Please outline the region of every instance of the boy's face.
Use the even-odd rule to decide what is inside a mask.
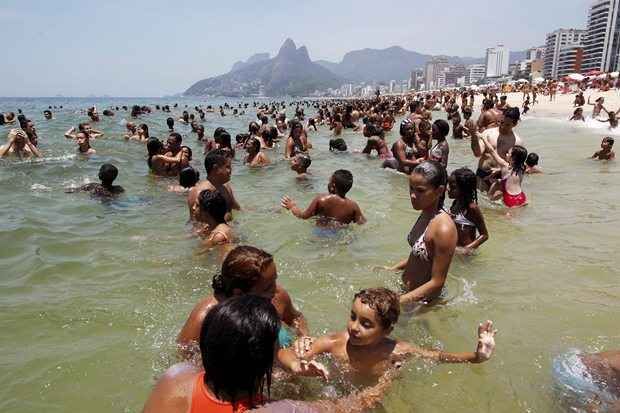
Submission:
[[[230,159],[226,159],[225,162],[220,165],[216,165],[213,171],[216,180],[223,184],[224,184],[230,181],[231,173],[231,163]]]
[[[366,346],[376,344],[390,332],[384,329],[379,321],[375,311],[369,306],[361,302],[361,299],[356,299],[352,305],[350,318],[347,325],[347,329],[349,336],[349,343],[355,346]]]
[[[607,150],[611,148],[611,146],[608,140],[603,140],[601,143],[601,147],[603,150]]]

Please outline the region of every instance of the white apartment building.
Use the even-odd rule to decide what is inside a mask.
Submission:
[[[498,77],[506,75],[509,73],[509,64],[510,54],[508,48],[502,45],[498,45],[497,47],[492,48],[488,48],[486,54],[486,77]]]
[[[466,74],[466,84],[471,85],[476,84],[482,80],[486,77],[486,64],[476,64],[468,66]]]
[[[578,49],[582,47],[586,36],[586,30],[572,29],[559,29],[546,35],[546,40],[543,71],[544,77],[556,79],[564,75],[575,72],[575,66],[581,63],[576,60],[579,56]],[[560,72],[560,65],[562,69]]]
[[[583,42],[583,63],[581,68],[582,72],[587,72],[591,70],[614,71],[618,69],[619,56],[620,50],[620,22],[619,18],[620,10],[620,0],[596,0],[591,4],[588,17],[587,33]]]

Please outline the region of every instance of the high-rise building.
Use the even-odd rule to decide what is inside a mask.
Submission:
[[[546,50],[546,46],[539,46],[541,47],[536,47],[528,49],[527,53],[526,60],[533,60],[544,59],[544,55]]]
[[[486,54],[486,77],[498,77],[506,75],[509,73],[509,51],[504,45],[499,45],[493,48],[488,48]]]
[[[467,67],[466,82],[468,85],[472,85],[476,84],[482,80],[486,77],[486,64],[474,64]]]
[[[445,73],[445,78],[446,86],[451,87],[458,86],[458,79],[464,77],[467,71],[466,66],[459,64],[454,64],[456,65],[451,65],[446,68]]]
[[[389,93],[394,93],[395,91],[396,82],[395,80],[391,80],[389,83]]]
[[[546,40],[543,73],[546,78],[552,78],[556,79],[570,73],[579,72],[581,64],[581,52],[577,53],[578,49],[582,48],[586,35],[586,30],[572,29],[559,29],[546,35]],[[572,67],[567,74],[565,73],[568,67]],[[560,63],[561,61],[562,70],[560,71]]]
[[[617,70],[619,61],[620,47],[620,0],[595,0],[589,8],[587,33],[583,42],[583,63],[580,69],[584,72],[592,70],[599,70],[608,72]]]
[[[425,69],[425,89],[428,90],[436,89],[440,87],[437,82],[438,78],[448,64],[448,58],[440,56],[436,56],[430,59],[426,64]]]

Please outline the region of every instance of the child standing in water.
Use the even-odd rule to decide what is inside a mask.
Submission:
[[[478,247],[488,240],[489,236],[484,219],[483,215],[477,203],[477,178],[474,172],[467,168],[461,168],[452,172],[448,179],[448,197],[454,200],[450,208],[450,213],[457,227],[458,237],[456,252],[468,255],[472,254]]]
[[[593,159],[602,160],[611,160],[615,159],[615,154],[612,149],[614,143],[614,139],[611,137],[604,137],[601,143],[601,150],[594,153],[592,157]]]
[[[494,336],[496,332],[491,321],[487,321],[478,327],[478,338],[475,352],[454,353],[420,348],[406,342],[393,339],[389,337],[400,315],[399,295],[385,287],[360,290],[354,297],[346,330],[318,338],[307,349],[305,343],[297,342],[295,347],[299,357],[309,360],[317,355],[328,353],[333,355],[340,364],[360,379],[377,379],[388,369],[398,366],[404,361],[412,356],[429,360],[448,363],[480,363],[489,360],[495,348]]]
[[[510,163],[500,157],[496,150],[490,144],[484,136],[483,140],[486,147],[485,151],[491,154],[500,167],[501,179],[493,183],[488,193],[491,200],[496,200],[501,197],[505,205],[509,208],[515,208],[523,206],[527,204],[527,198],[521,187],[522,182],[525,171],[525,162],[527,158],[527,150],[522,146],[516,145],[509,150],[506,157],[510,159]]]
[[[218,246],[223,247],[221,256],[224,257],[231,247],[234,237],[232,229],[226,222],[225,218],[227,211],[227,204],[225,199],[220,192],[207,190],[202,190],[199,195],[198,200],[200,210],[204,212],[206,236],[202,244],[204,248],[209,249]]]
[[[352,222],[359,224],[364,224],[366,220],[358,204],[350,199],[346,198],[346,194],[351,188],[353,184],[353,176],[349,170],[338,170],[333,173],[330,179],[328,186],[328,194],[320,194],[315,197],[305,211],[298,208],[294,200],[287,196],[284,196],[281,201],[281,206],[286,209],[291,211],[296,217],[304,220],[314,216],[319,216],[325,219],[317,222],[320,225],[335,222],[342,224],[348,224]]]
[[[575,109],[572,116],[569,120],[570,121],[581,121],[585,122],[585,119],[583,115],[583,108],[579,107]]]
[[[543,172],[538,166],[539,161],[539,157],[538,154],[534,153],[529,153],[526,159],[526,168],[525,173],[528,174],[542,174]]]

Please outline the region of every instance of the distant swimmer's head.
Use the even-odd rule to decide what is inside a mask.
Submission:
[[[442,119],[438,119],[433,123],[432,128],[432,136],[434,139],[441,140],[445,140],[446,137],[449,133],[450,127],[447,121],[446,121]]]
[[[170,117],[169,116],[166,120],[167,125],[170,131],[173,131],[174,129],[174,118]]]
[[[370,138],[373,137],[377,137],[381,139],[384,139],[384,132],[382,128],[376,124],[372,123],[369,123],[365,128],[365,136]]]
[[[99,178],[104,186],[111,186],[113,182],[118,176],[118,170],[113,164],[106,163],[101,166],[98,174]]]
[[[482,105],[484,110],[488,110],[493,108],[494,106],[493,100],[491,99],[484,99]]]
[[[351,308],[351,312],[349,320],[347,324],[347,330],[349,337],[349,343],[355,346],[367,346],[376,344],[391,333],[400,315],[400,306],[398,294],[386,288],[371,288],[362,290],[355,294]]]
[[[225,130],[224,130],[213,140],[222,148],[232,148],[231,143],[231,135]]]
[[[507,96],[505,95],[503,95],[500,97],[500,101],[503,103],[505,103],[507,100]]]
[[[225,216],[228,209],[226,200],[219,191],[205,190],[200,192],[198,199],[198,203],[202,213],[205,213],[209,215],[218,223],[225,223]]]
[[[188,146],[181,146],[181,149],[180,149],[184,157],[189,161],[193,160],[192,159],[192,154],[193,156],[192,149]]]
[[[143,123],[139,126],[138,131],[141,135],[147,139],[150,138],[148,125]]]
[[[204,165],[209,179],[219,184],[224,184],[230,180],[231,170],[231,161],[224,150],[220,149],[215,149],[217,150],[210,151],[205,157]]]
[[[447,182],[447,173],[445,168],[439,162],[432,160],[427,160],[416,166],[409,177],[409,188],[412,207],[417,210],[423,210],[433,208],[442,209]]]
[[[254,135],[258,134],[260,130],[260,125],[259,127],[258,123],[253,121],[253,122],[250,123],[248,129],[250,134]]]
[[[353,183],[353,177],[352,173],[347,170],[341,169],[334,172],[330,179],[328,186],[328,192],[332,194],[336,194],[343,197],[347,194],[352,187]]]
[[[205,130],[203,125],[202,124],[198,124],[195,129],[198,136],[200,137],[204,136],[204,134]]]
[[[44,110],[43,115],[44,113],[44,118],[47,120],[51,120],[52,118],[52,114],[51,110],[47,109],[48,110]]]
[[[250,154],[256,154],[261,151],[260,150],[261,146],[260,141],[256,138],[252,137],[247,140],[244,146],[245,150]]]
[[[529,153],[527,157],[525,162],[528,167],[533,167],[538,165],[539,161],[539,155],[535,153]]]
[[[468,168],[460,168],[455,170],[454,170],[448,179],[448,194],[449,198],[459,200],[462,208],[466,208],[473,202],[477,202],[477,178],[475,173]]]
[[[302,134],[303,130],[303,125],[297,120],[293,120],[289,122],[290,130],[290,136],[294,139],[299,139]]]
[[[185,188],[190,188],[194,187],[200,178],[200,172],[189,166],[184,168],[180,171],[179,178],[179,185]]]
[[[583,108],[581,107],[579,107],[575,109],[573,114],[574,116],[578,116],[583,114]]]
[[[26,144],[27,138],[28,140],[27,135],[23,130],[19,129],[11,129],[8,134],[7,137],[7,142],[9,142],[13,139],[14,144],[20,148],[24,147]]]
[[[512,107],[505,110],[499,126],[499,130],[501,134],[507,134],[511,132],[513,128],[517,125],[520,119],[520,110],[516,107]]]
[[[171,132],[168,137],[166,146],[168,150],[169,150],[176,153],[180,150],[182,142],[182,137],[179,133],[175,132]]]
[[[241,145],[245,145],[245,142],[250,138],[250,134],[246,133],[240,133],[242,134],[237,134],[235,138],[237,144]]]
[[[601,148],[604,149],[610,149],[613,147],[614,143],[614,138],[610,137],[604,137],[601,143]]]
[[[406,118],[401,122],[399,132],[401,136],[402,137],[406,140],[413,140],[415,137],[415,123],[410,120],[409,118]]]
[[[329,150],[332,151],[336,151],[343,152],[347,151],[347,146],[345,141],[341,138],[334,138],[336,139],[331,139],[329,143]]]
[[[228,253],[221,267],[221,273],[213,277],[212,286],[215,294],[230,297],[237,295],[250,294],[257,294],[268,298],[272,298],[276,290],[277,271],[272,255],[259,248],[248,246],[238,246]]]
[[[291,163],[291,169],[295,171],[300,174],[306,173],[312,162],[311,158],[307,155],[303,154],[299,154],[294,157]]]
[[[78,130],[82,132],[89,133],[91,132],[92,128],[89,122],[83,122],[78,125]]]
[[[245,295],[220,302],[209,310],[201,325],[199,344],[204,371],[208,371],[209,377],[204,377],[216,399],[229,400],[232,406],[241,406],[240,400],[249,400],[250,407],[262,403],[264,390],[270,395],[272,373],[281,323],[279,314],[269,299],[252,295]],[[227,411],[214,401],[209,401],[210,404],[217,406],[216,411]]]

